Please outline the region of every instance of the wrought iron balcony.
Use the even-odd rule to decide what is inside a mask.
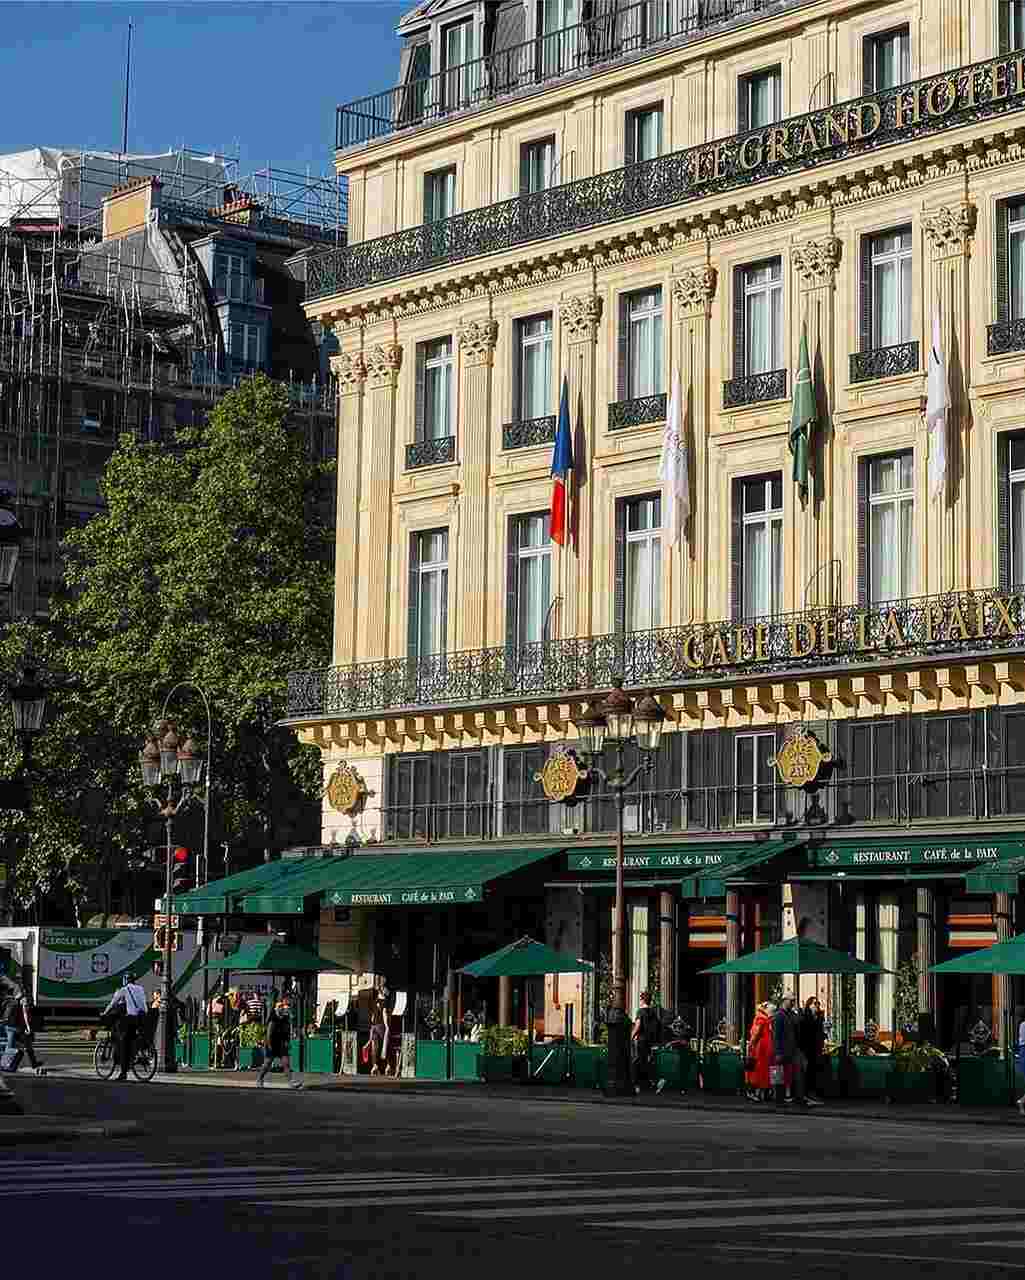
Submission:
[[[517,421],[503,425],[503,450],[511,450],[551,443],[555,440],[557,424],[557,416],[551,415],[537,418]]]
[[[850,378],[851,383],[869,381],[917,372],[919,368],[919,344],[917,340],[850,354],[849,360]]]
[[[364,144],[406,129],[433,124],[459,112],[469,110],[567,76],[596,71],[607,65],[728,24],[762,17],[766,11],[798,6],[808,0],[678,0],[670,6],[658,0],[641,0],[566,28],[550,32],[427,77],[420,78],[336,108],[336,148],[343,149]]]
[[[1025,351],[1025,318],[989,325],[987,331],[987,354],[993,356]]]
[[[787,386],[787,369],[782,369],[761,373],[741,376],[726,381],[723,385],[723,404],[725,409],[735,408],[762,402],[785,399],[788,395]]]
[[[608,407],[608,430],[612,432],[651,423],[665,421],[667,409],[667,397],[665,392],[653,395],[634,398],[612,403]]]
[[[853,161],[896,143],[927,138],[1020,109],[1021,88],[1015,54],[912,82],[897,92],[889,90],[793,117],[773,126],[768,143],[762,130],[692,147],[633,165],[462,213],[444,221],[411,228],[309,257],[307,265],[307,302],[589,228],[611,224],[639,214],[671,208],[678,217],[685,204],[749,188],[757,182],[793,175],[836,160]],[[387,106],[365,112],[390,133],[392,117]]]
[[[439,438],[429,438],[406,445],[406,471],[428,466],[451,463],[455,460],[455,435]]]
[[[1025,645],[1025,594],[985,589],[895,601],[863,608],[855,606],[824,608],[737,623],[732,621],[550,641],[522,646],[461,651],[420,659],[395,658],[343,667],[294,672],[289,676],[288,715],[291,719],[350,718],[414,708],[493,704],[576,696],[611,687],[613,677],[621,673],[627,686],[674,688],[772,673],[871,667],[892,656],[919,657],[965,653],[1021,652]]]

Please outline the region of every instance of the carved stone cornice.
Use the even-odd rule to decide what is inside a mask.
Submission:
[[[459,329],[458,340],[464,361],[468,367],[489,366],[493,363],[494,353],[498,335],[498,323],[490,318],[464,321]]]
[[[923,217],[923,229],[931,244],[934,260],[965,253],[975,225],[975,206],[966,201],[955,205],[941,206],[926,212]]]
[[[673,286],[674,299],[678,308],[685,312],[709,315],[716,287],[717,273],[715,268],[709,265],[705,266],[684,271],[675,280]]]
[[[395,343],[383,343],[366,348],[364,355],[367,371],[367,379],[371,388],[378,389],[393,385],[401,367],[402,359],[402,347]]]
[[[569,298],[562,305],[560,311],[562,322],[568,342],[573,345],[590,342],[596,342],[602,311],[602,298],[594,293]]]
[[[841,242],[837,237],[827,236],[819,239],[811,240],[795,245],[792,250],[793,262],[804,288],[809,289],[824,287],[832,284],[840,258]]]
[[[330,358],[330,366],[337,379],[339,396],[358,394],[362,393],[368,374],[367,366],[362,351],[344,351]]]

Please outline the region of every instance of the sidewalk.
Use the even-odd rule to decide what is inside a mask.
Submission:
[[[994,1108],[922,1103],[899,1105],[877,1100],[836,1100],[808,1110],[753,1103],[739,1096],[705,1094],[700,1092],[647,1094],[635,1097],[607,1098],[597,1089],[536,1084],[524,1085],[490,1085],[473,1081],[439,1081],[294,1073],[293,1080],[303,1080],[304,1091],[322,1093],[355,1091],[400,1094],[464,1095],[476,1099],[498,1098],[522,1102],[548,1102],[641,1107],[666,1110],[731,1114],[804,1116],[813,1121],[864,1120],[917,1123],[996,1126],[1021,1130],[1025,1143],[1025,1123],[1012,1106]],[[257,1089],[256,1071],[184,1071],[172,1075],[158,1074],[152,1083],[191,1088]],[[262,1092],[290,1093],[282,1075],[274,1072]],[[96,1080],[95,1073],[88,1069],[58,1068],[50,1074]]]

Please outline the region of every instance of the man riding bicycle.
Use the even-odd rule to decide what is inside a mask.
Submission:
[[[146,996],[143,987],[130,976],[126,974],[121,988],[113,997],[100,1017],[105,1017],[116,1010],[121,1009],[117,1024],[118,1066],[120,1070],[117,1079],[123,1081],[128,1079],[128,1072],[134,1058],[136,1042],[146,1011]]]

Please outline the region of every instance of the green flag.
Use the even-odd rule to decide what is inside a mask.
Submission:
[[[800,492],[803,502],[808,498],[808,464],[811,432],[816,419],[816,403],[808,349],[806,325],[802,325],[798,373],[794,387],[792,417],[789,435],[789,449],[793,456],[792,477]]]

